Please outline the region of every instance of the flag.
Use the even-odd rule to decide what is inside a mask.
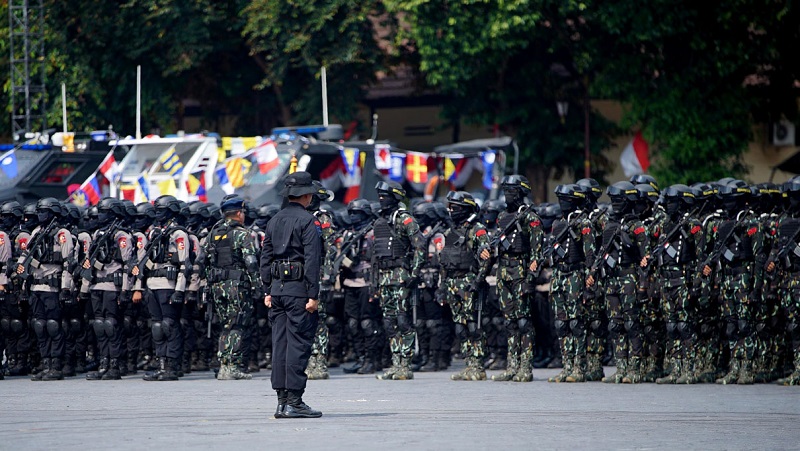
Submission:
[[[151,200],[149,189],[150,185],[147,173],[143,172],[137,180],[137,184],[140,192],[144,198],[145,203]]]
[[[245,182],[245,176],[249,171],[252,165],[252,163],[242,158],[237,157],[230,160],[225,163],[227,177],[234,189],[244,186]]]
[[[159,191],[160,196],[171,195],[173,196],[177,194],[177,189],[175,183],[173,179],[168,179],[158,182],[157,184]]]
[[[454,181],[457,175],[456,166],[450,158],[444,157],[444,163],[443,174],[446,181],[450,182]]]
[[[381,170],[388,170],[392,168],[391,153],[390,146],[385,144],[379,144],[375,146],[374,152],[375,154],[375,163],[376,169]]]
[[[205,202],[207,198],[205,188],[205,178],[203,172],[198,172],[198,173],[189,175],[186,182],[186,186],[188,194],[198,198],[198,200]]]
[[[473,170],[473,168],[478,159],[470,158],[451,159],[445,156],[444,163],[443,174],[446,181],[452,184],[456,188],[463,188],[468,182]]]
[[[428,171],[427,162],[428,158],[425,154],[414,152],[407,152],[406,169],[406,178],[413,183],[427,183],[428,179]]]
[[[119,189],[122,195],[122,199],[128,200],[132,202],[137,203],[137,195],[139,191],[138,185],[133,185],[127,184],[129,185],[121,185]]]
[[[404,180],[404,170],[406,155],[399,153],[392,153],[391,156],[392,165],[389,171],[388,175],[390,180],[402,183],[401,182]]]
[[[248,150],[257,146],[260,139],[260,137],[222,137],[222,150],[228,152],[231,156],[244,154]]]
[[[183,168],[183,165],[175,151],[175,145],[173,145],[165,151],[158,159],[161,164],[161,168],[163,172],[166,172],[173,176],[175,176],[181,173]]]
[[[319,174],[321,184],[327,189],[335,192],[341,188],[344,168],[343,158],[333,158],[331,162]]]
[[[215,170],[216,174],[218,178],[220,184],[220,188],[227,194],[233,194],[235,189],[231,184],[228,178],[226,169],[226,165],[222,165]]]
[[[100,190],[96,175],[95,173],[89,178],[79,188],[71,194],[68,200],[77,206],[86,207],[96,204],[100,199]]]
[[[259,171],[261,174],[265,174],[276,168],[280,163],[275,142],[268,138],[264,143],[255,148],[256,159],[259,167]]]
[[[12,150],[7,153],[3,155],[0,161],[0,167],[8,179],[12,179],[18,176],[18,165],[15,150]]]
[[[626,177],[630,177],[634,175],[647,173],[650,165],[649,156],[649,148],[648,143],[644,140],[640,131],[638,131],[631,142],[625,147],[620,157],[620,162]]]
[[[485,189],[491,190],[493,186],[493,169],[496,157],[496,154],[494,150],[490,150],[482,153],[483,173],[482,179],[482,183]]]
[[[359,163],[359,150],[355,148],[345,148],[343,147],[339,149],[344,163],[345,174],[351,176],[355,174],[358,168]]]
[[[108,155],[104,159],[99,168],[99,172],[110,182],[115,182],[119,175],[119,166],[116,161],[113,155],[113,150],[108,152]]]

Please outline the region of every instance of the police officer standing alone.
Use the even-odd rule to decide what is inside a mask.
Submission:
[[[243,358],[242,340],[244,328],[248,326],[252,318],[252,297],[256,292],[260,298],[263,291],[259,273],[256,245],[249,230],[243,228],[245,204],[243,198],[235,197],[222,202],[221,207],[224,218],[211,229],[204,250],[210,261],[207,277],[214,306],[223,328],[219,341],[218,354],[220,362],[220,369],[217,375],[217,380],[233,380],[252,379],[251,375],[240,370]]]
[[[319,223],[306,209],[316,191],[310,174],[306,172],[294,172],[284,179],[285,188],[280,193],[288,199],[287,205],[267,224],[260,263],[261,276],[265,287],[269,288],[265,299],[273,329],[273,366],[271,376],[272,387],[278,394],[278,406],[274,418],[317,418],[323,414],[311,408],[303,402],[302,398],[307,382],[305,371],[311,354],[311,349],[318,323],[318,303],[322,243]]]

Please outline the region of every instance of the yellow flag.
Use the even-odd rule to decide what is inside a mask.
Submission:
[[[175,151],[175,145],[173,145],[165,151],[159,158],[159,162],[161,163],[161,169],[163,172],[167,172],[171,175],[175,176],[181,172],[183,168],[183,165]]]
[[[234,158],[226,163],[226,170],[229,181],[234,188],[238,188],[244,186],[245,182],[245,176],[249,171],[252,165],[252,163],[242,158]]]
[[[172,179],[168,179],[157,183],[159,189],[160,195],[173,195],[173,196],[177,194],[177,189],[175,183]]]

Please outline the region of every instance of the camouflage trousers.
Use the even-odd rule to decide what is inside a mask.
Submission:
[[[327,304],[331,301],[333,291],[320,291],[319,296],[319,303],[318,307],[319,317],[319,322],[312,346],[311,355],[328,356],[329,334],[329,330],[326,321],[327,318],[326,309]]]
[[[533,356],[534,330],[530,315],[531,304],[526,281],[527,269],[522,264],[513,266],[498,266],[497,286],[500,308],[504,316],[504,322],[507,334],[508,350],[507,361],[512,362],[519,362],[520,366],[530,367]]]
[[[624,360],[630,357],[643,357],[641,322],[640,324],[640,310],[637,298],[637,290],[636,275],[630,269],[631,273],[606,278],[605,295],[609,320],[609,331],[611,335],[611,339],[615,347],[615,358]]]
[[[726,324],[726,334],[731,355],[731,358],[752,360],[755,356],[756,340],[753,318],[754,310],[757,306],[757,300],[753,298],[751,270],[746,264],[740,267],[726,268],[724,280],[722,286],[723,314]]]
[[[661,308],[667,327],[667,337],[670,342],[668,348],[668,357],[695,359],[695,344],[697,340],[695,315],[691,308],[690,303],[688,281],[684,275],[684,268],[662,271],[662,285]]]
[[[647,283],[645,287],[639,287],[637,293],[641,311],[641,317],[643,348],[644,356],[657,359],[659,361],[663,360],[665,348],[666,332],[665,320],[662,311],[661,300],[663,296],[660,284],[660,274],[653,273],[649,273]]]
[[[451,309],[456,329],[456,336],[461,342],[460,350],[465,359],[471,357],[482,362],[485,355],[485,333],[480,327],[478,321],[478,308],[477,301],[478,293],[469,292],[469,285],[475,276],[467,275],[468,276],[445,278],[444,283],[447,294],[447,303]]]
[[[725,329],[721,313],[721,290],[716,273],[709,278],[701,278],[696,301],[696,314],[698,335],[695,349],[697,354],[705,356],[709,363],[719,368],[724,367],[723,347],[727,350],[727,343],[723,344]]]
[[[564,272],[555,269],[552,274],[551,285],[551,301],[554,309],[556,325],[555,329],[560,341],[562,349],[562,355],[574,358],[583,358],[587,351],[587,313],[584,302],[585,279],[583,270],[579,269],[574,271]]]
[[[595,286],[587,290],[587,296],[585,300],[585,306],[587,330],[586,349],[587,354],[604,355],[606,348],[606,340],[608,332],[608,318],[606,313],[603,281],[596,281]]]
[[[413,357],[416,337],[412,316],[410,294],[410,290],[399,285],[386,285],[378,287],[378,294],[383,314],[384,327],[390,341],[390,347],[392,354],[408,358]]]
[[[783,280],[788,280],[786,288],[781,291],[781,304],[783,309],[786,313],[786,328],[788,332],[788,338],[793,355],[796,372],[800,370],[798,366],[800,363],[800,272],[787,274],[788,278]]]
[[[242,291],[238,283],[231,281],[212,284],[211,292],[214,304],[215,312],[218,317],[222,329],[219,337],[217,354],[221,364],[226,365],[241,365],[243,358],[243,330],[248,327],[252,317],[252,304],[247,291]]]

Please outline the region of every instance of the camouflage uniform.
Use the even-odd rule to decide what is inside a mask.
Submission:
[[[525,206],[520,206],[518,211],[503,211],[498,217],[499,240],[498,253],[497,288],[500,306],[503,313],[505,327],[508,334],[508,347],[507,368],[502,374],[493,376],[493,380],[507,381],[511,380],[525,382],[532,380],[533,337],[533,324],[530,318],[530,293],[533,288],[530,269],[532,263],[539,262],[543,234],[541,220],[535,212]]]
[[[800,220],[795,216],[787,214],[781,218],[777,225],[775,244],[770,254],[769,261],[775,265],[774,269],[766,271],[773,279],[777,280],[779,301],[786,320],[785,328],[788,333],[789,357],[791,361],[789,366],[793,368],[792,374],[778,380],[779,385],[800,385],[800,248],[798,244],[800,240]],[[780,330],[776,330],[776,334],[780,334]]]
[[[416,334],[411,316],[412,302],[411,284],[416,285],[424,259],[424,242],[417,223],[409,212],[401,208],[390,212],[385,212],[375,221],[374,228],[373,268],[378,268],[375,292],[381,304],[384,320],[384,326],[389,337],[393,365],[383,375],[376,375],[380,379],[393,379],[398,380],[414,378],[410,366],[414,351]]]
[[[482,306],[478,304],[485,301],[485,296],[479,292],[478,287],[483,284],[475,284],[476,280],[485,280],[491,262],[487,259],[481,259],[480,255],[483,250],[489,250],[489,239],[485,226],[479,223],[466,222],[452,227],[445,232],[441,254],[442,280],[442,294],[452,311],[457,337],[461,342],[461,351],[467,363],[465,370],[450,377],[454,380],[486,380],[486,375],[482,365],[485,351],[485,335],[478,321]]]
[[[336,257],[335,230],[332,217],[329,213],[322,211],[317,211],[313,213],[317,220],[318,226],[321,231],[321,236],[323,243],[323,260],[320,268],[321,274],[319,302],[318,310],[320,317],[311,352],[311,356],[306,371],[309,379],[329,379],[327,364],[329,337],[329,332],[326,320],[326,309],[332,301],[333,285],[335,278],[333,274],[333,261]]]
[[[240,369],[243,357],[242,342],[243,329],[249,326],[252,316],[252,297],[260,297],[264,292],[258,269],[258,254],[252,235],[236,220],[226,218],[215,225],[210,232],[205,250],[210,262],[206,277],[211,286],[210,291],[216,313],[219,317],[223,330],[219,338],[218,355],[221,365],[217,379],[250,379],[249,375],[242,373]]]

